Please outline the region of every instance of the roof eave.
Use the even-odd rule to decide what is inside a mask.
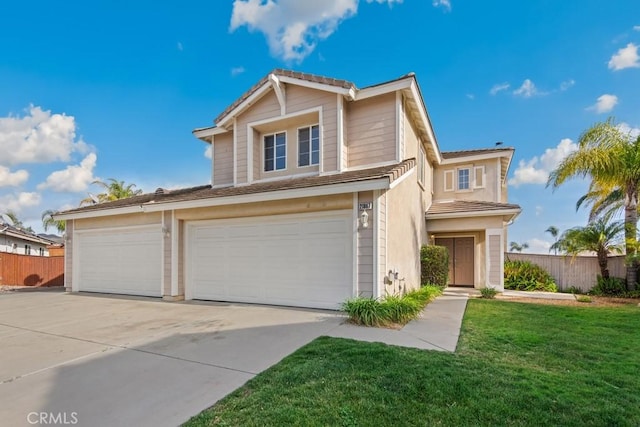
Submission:
[[[433,214],[425,213],[425,217],[427,220],[446,219],[455,219],[471,217],[507,216],[510,217],[507,221],[511,221],[521,213],[521,208],[512,208],[510,209],[500,209],[476,211],[448,212],[450,213],[435,213]]]

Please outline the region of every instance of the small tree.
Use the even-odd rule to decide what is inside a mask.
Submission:
[[[589,251],[596,253],[601,274],[604,279],[609,279],[608,260],[609,253],[621,253],[625,245],[621,240],[621,236],[625,230],[624,223],[619,221],[609,223],[606,218],[601,218],[589,223],[586,227],[575,227],[565,231],[558,241],[554,245],[553,249],[560,249],[574,256],[582,252]]]
[[[551,234],[554,239],[554,243],[550,247],[549,251],[554,250],[554,254],[557,255],[557,248],[554,248],[555,243],[558,241],[559,232],[558,228],[554,226],[550,226],[544,231],[546,232],[550,234]]]
[[[66,226],[66,221],[62,220],[54,220],[53,215],[58,212],[51,210],[47,210],[42,213],[42,221],[44,230],[47,231],[51,227],[55,227],[59,233],[64,233]]]

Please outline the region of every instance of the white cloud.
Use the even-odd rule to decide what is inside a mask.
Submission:
[[[212,146],[210,143],[205,150],[204,152],[204,156],[209,159],[213,158],[212,157]]]
[[[33,192],[21,192],[17,194],[8,194],[0,197],[0,206],[6,211],[10,210],[19,213],[25,208],[33,206],[37,206],[40,202],[41,198],[40,194]]]
[[[89,147],[81,140],[76,141],[76,126],[74,117],[61,114],[53,114],[49,111],[43,111],[40,107],[30,106],[26,115],[22,117],[10,116],[0,118],[0,164],[10,165],[24,163],[45,163],[55,161],[69,161],[71,152],[86,152]]]
[[[265,35],[271,54],[287,61],[294,61],[299,62],[314,50],[318,42],[327,38],[334,32],[342,21],[355,15],[358,8],[358,0],[336,0],[314,1],[286,0],[234,0],[229,30],[232,32],[241,27],[245,26],[251,31],[259,31]],[[402,0],[367,0],[367,2],[385,3],[391,5],[402,2]]]
[[[465,95],[467,96],[466,97],[470,100],[475,100],[475,95],[470,93],[469,93]]]
[[[183,44],[181,42],[177,42],[177,48],[179,51],[183,51],[184,49]]]
[[[640,31],[640,25],[635,25],[633,28],[633,30],[638,31]]]
[[[513,94],[517,96],[521,96],[525,98],[529,98],[533,96],[543,94],[538,90],[533,82],[529,79],[525,79],[521,86],[517,89],[513,91]]]
[[[245,72],[246,71],[244,67],[242,66],[238,66],[240,67],[235,67],[231,68],[230,73],[232,77],[234,77]]]
[[[490,89],[489,93],[493,96],[502,91],[509,89],[510,85],[508,82],[503,82],[505,83],[500,83],[496,84]]]
[[[441,7],[447,11],[450,11],[452,7],[451,8],[451,4],[450,0],[433,0],[432,4],[433,4],[434,7]]]
[[[38,190],[50,189],[56,192],[78,192],[85,191],[92,182],[96,180],[92,173],[96,163],[97,158],[95,153],[90,153],[81,161],[79,165],[69,165],[66,169],[53,172],[47,178],[45,182],[38,185]]]
[[[537,253],[548,254],[551,246],[550,242],[537,238],[533,238],[529,240],[526,243],[530,246],[522,251],[524,252],[531,253]]]
[[[24,183],[28,180],[29,175],[28,171],[24,170],[18,170],[12,173],[9,168],[0,165],[0,187],[14,186],[18,186]]]
[[[560,84],[560,91],[565,91],[575,85],[575,80],[571,79],[566,81],[565,81]]]
[[[587,110],[593,110],[597,113],[606,113],[612,111],[615,106],[617,105],[618,101],[618,97],[614,95],[608,94],[604,94],[597,98],[597,102],[593,105],[587,108]]]
[[[539,205],[536,205],[535,208],[535,214],[536,216],[540,216],[543,212],[544,210],[543,206]]]
[[[570,139],[566,138],[561,140],[559,144],[554,148],[548,148],[540,157],[536,156],[529,160],[520,160],[517,168],[514,173],[513,177],[509,179],[508,184],[517,187],[523,184],[546,184],[550,172],[555,169],[566,156],[577,150],[577,145]]]
[[[621,70],[627,68],[636,68],[640,67],[640,57],[638,54],[638,46],[634,45],[633,43],[629,43],[626,47],[618,50],[611,58],[608,64],[608,68],[616,71]]]
[[[634,140],[640,136],[640,127],[633,127],[626,122],[622,122],[618,124],[618,126],[619,130],[624,133],[629,135],[631,139],[635,139]]]

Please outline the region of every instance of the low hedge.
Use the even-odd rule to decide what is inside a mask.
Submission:
[[[419,289],[408,293],[402,296],[386,296],[379,300],[374,298],[357,297],[348,300],[343,303],[342,308],[349,316],[350,320],[356,324],[367,326],[385,327],[399,324],[403,325],[418,317],[424,307],[443,292],[439,286],[427,285]]]
[[[545,270],[541,267],[528,261],[517,260],[504,262],[504,289],[527,291],[538,291],[557,292],[557,286],[552,276]]]

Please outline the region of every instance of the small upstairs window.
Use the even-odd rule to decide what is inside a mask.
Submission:
[[[309,126],[311,127],[298,128],[298,166],[302,167],[314,165],[319,165],[319,146],[320,142],[319,133],[319,125]]]
[[[276,133],[277,134],[267,135],[264,138],[264,172],[279,170],[284,170],[286,167],[286,132]]]
[[[460,168],[462,169],[458,169],[458,177],[457,184],[458,182],[457,189],[460,190],[469,190],[470,188],[470,170],[467,168]]]

